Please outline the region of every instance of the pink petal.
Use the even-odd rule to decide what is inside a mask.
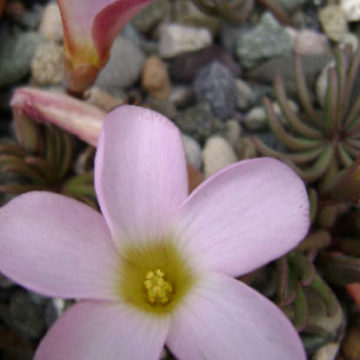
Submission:
[[[116,297],[115,291],[116,271],[118,264],[117,254],[109,233],[106,223],[100,214],[89,207],[75,200],[56,194],[44,192],[31,192],[17,197],[0,210],[0,271],[18,283],[37,292],[50,296],[107,299],[112,299]]]
[[[306,234],[309,226],[309,203],[305,187],[302,181],[295,172],[286,165],[274,159],[266,158],[262,158],[240,162],[233,165],[216,174],[201,185],[192,193],[181,209],[177,226],[180,239],[187,244],[198,257],[198,261],[206,268],[234,275],[244,274],[286,253],[298,244]]]
[[[188,190],[186,166],[184,151],[180,134],[177,128],[165,117],[153,111],[135,106],[122,106],[107,115],[99,141],[95,164],[95,185],[98,198],[102,211],[112,230],[114,237],[117,241],[147,239],[163,235],[169,218],[179,204],[186,198]]]
[[[180,308],[173,318],[167,342],[169,348],[179,360],[198,360],[202,359],[213,360],[235,359],[258,360],[306,360],[304,349],[297,333],[283,313],[270,301],[246,285],[225,275],[211,273],[204,281],[196,291],[187,298],[187,302]]]
[[[91,301],[84,301],[73,306],[56,322],[42,341],[33,360],[158,360],[168,332],[169,320],[165,318],[155,318],[135,310],[116,303]]]
[[[70,0],[58,0],[63,22],[66,49],[70,58],[75,66],[88,63],[95,65],[98,61],[104,62],[107,57],[114,38],[127,22],[151,0]]]

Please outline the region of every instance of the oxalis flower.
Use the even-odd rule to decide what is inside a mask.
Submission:
[[[309,211],[307,195],[302,181],[290,168],[277,160],[264,158],[239,162],[225,169],[207,180],[188,196],[186,164],[180,132],[170,121],[155,112],[132,106],[122,106],[106,116],[98,145],[95,164],[95,186],[102,214],[73,199],[47,192],[31,192],[16,198],[0,210],[0,269],[6,275],[29,289],[49,296],[82,299],[63,314],[41,342],[35,356],[35,360],[157,360],[165,343],[179,360],[224,360],[235,359],[258,360],[305,360],[304,350],[297,333],[282,312],[266,298],[233,277],[249,272],[289,251],[305,236],[309,225]]]
[[[64,45],[66,74],[69,91],[76,93],[81,93],[93,84],[98,73],[105,64],[109,57],[112,44],[116,36],[120,31],[133,16],[153,0],[57,0],[61,13],[64,31]]]

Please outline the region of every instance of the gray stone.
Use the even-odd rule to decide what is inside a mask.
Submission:
[[[43,37],[37,33],[33,32],[22,32],[14,34],[10,34],[4,31],[0,33],[0,88],[11,85],[19,81],[30,72],[31,62],[38,45],[43,41]]]
[[[293,45],[293,37],[287,32],[285,28],[280,25],[271,13],[267,12],[262,16],[259,24],[254,28],[245,33],[241,36],[239,38],[236,45],[236,54],[238,57],[241,64],[248,68],[252,68],[258,64],[268,59],[285,55],[291,52]]]
[[[197,105],[188,108],[184,111],[178,114],[175,119],[176,123],[183,132],[193,137],[199,141],[202,142],[208,137],[212,134],[221,132],[225,130],[225,126],[221,120],[215,116],[214,116],[208,103],[201,103]]]
[[[145,57],[142,51],[130,41],[121,36],[118,36],[112,47],[110,59],[103,69],[100,73],[95,84],[109,91],[113,88],[126,88],[134,84],[140,76]]]
[[[270,60],[251,71],[249,76],[252,80],[256,80],[260,82],[272,84],[276,75],[280,75],[284,80],[286,89],[290,96],[297,94],[295,83],[294,62],[295,58],[292,54],[287,56]],[[331,53],[325,53],[320,55],[302,56],[303,69],[307,85],[309,90],[312,89],[318,75],[322,69],[332,58]]]
[[[144,105],[162,114],[171,119],[174,119],[176,116],[176,110],[175,106],[170,100],[166,99],[162,99],[156,98],[150,95],[146,98]]]
[[[266,129],[268,126],[267,121],[267,117],[265,111],[265,109],[261,106],[257,106],[253,108],[245,115],[244,122],[244,124],[246,128],[253,131],[257,131]]]
[[[193,138],[183,133],[182,137],[185,150],[186,158],[189,163],[199,170],[200,170],[202,162],[201,148],[198,142]]]
[[[156,0],[147,6],[139,13],[133,18],[132,23],[140,32],[145,33],[153,29],[170,11],[170,4],[169,0]]]
[[[161,28],[159,50],[160,55],[164,58],[171,58],[189,52],[193,52],[208,47],[212,42],[212,36],[210,32],[207,28],[200,28],[177,24],[168,24],[170,25],[165,25]]]
[[[214,62],[200,70],[197,75],[194,82],[194,90],[196,95],[200,102],[209,102],[210,105],[214,114],[222,119],[227,119],[234,114],[237,103],[237,90],[235,80],[231,72],[223,65],[217,62]]]

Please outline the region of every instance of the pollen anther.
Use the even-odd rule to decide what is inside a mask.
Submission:
[[[145,280],[144,280],[143,284],[145,288],[147,296],[147,301],[152,305],[165,305],[169,303],[173,289],[172,284],[165,279],[165,274],[159,268],[154,271],[148,271],[145,276]]]

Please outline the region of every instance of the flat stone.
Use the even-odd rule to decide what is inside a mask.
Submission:
[[[110,59],[100,73],[95,83],[96,86],[102,87],[110,92],[112,88],[126,88],[132,85],[137,81],[141,74],[141,72],[145,59],[143,52],[138,47],[128,40],[121,36],[118,36],[115,41],[112,47]]]
[[[290,53],[293,47],[293,39],[283,26],[281,26],[271,13],[267,12],[261,17],[259,25],[239,36],[236,46],[235,52],[241,64],[247,68],[253,68],[258,64],[268,59],[285,55]]]
[[[212,43],[212,36],[210,31],[206,28],[197,28],[195,27],[177,24],[169,24],[162,27],[160,33],[160,37],[159,54],[164,58],[171,58],[189,52],[193,52],[204,48],[208,46]]]

